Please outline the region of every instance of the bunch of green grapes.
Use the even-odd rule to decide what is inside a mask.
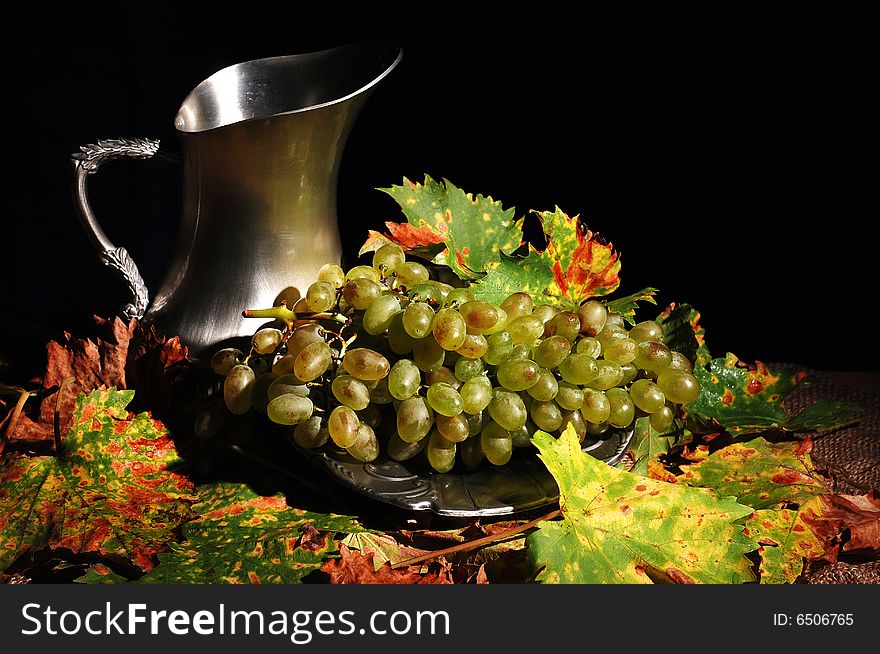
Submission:
[[[372,265],[357,265],[346,272],[336,264],[323,265],[317,279],[287,312],[285,328],[265,327],[254,333],[249,353],[230,348],[217,352],[210,363],[215,372],[225,376],[224,399],[229,412],[240,415],[254,409],[275,423],[292,427],[292,439],[303,448],[336,446],[362,462],[374,461],[382,453],[399,462],[422,455],[438,473],[451,470],[459,458],[470,469],[484,462],[504,466],[517,448],[529,446],[536,429],[559,435],[570,424],[581,438],[600,439],[611,428],[628,428],[638,415],[649,415],[652,426],[661,433],[669,431],[680,405],[696,400],[701,388],[688,358],[664,344],[663,330],[656,321],[644,321],[628,330],[620,314],[610,313],[602,302],[590,300],[574,311],[562,311],[550,305],[537,305],[529,293],[515,292],[498,305],[478,300],[470,290],[432,280],[426,266],[406,259],[402,248],[388,243],[374,252]],[[284,316],[276,309],[245,313],[257,316]]]

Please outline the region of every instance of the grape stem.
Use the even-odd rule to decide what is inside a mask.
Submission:
[[[442,549],[430,552],[397,562],[390,567],[394,569],[409,567],[435,558],[460,552],[473,550],[495,542],[501,541],[515,535],[531,529],[543,521],[550,520],[561,516],[561,510],[557,509],[524,524],[494,534]]]

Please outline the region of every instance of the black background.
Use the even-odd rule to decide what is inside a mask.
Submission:
[[[352,260],[368,229],[402,217],[392,199],[374,189],[429,174],[517,207],[517,214],[558,205],[610,239],[622,254],[622,294],[653,284],[661,290],[660,302],[689,302],[700,308],[712,352],[735,351],[743,360],[792,361],[812,368],[879,371],[873,231],[876,207],[866,202],[868,182],[866,39],[859,33],[865,17],[818,7],[746,9],[732,3],[656,2],[578,3],[576,7],[545,2],[521,9],[440,3],[369,3],[369,8],[347,8],[341,3],[260,3],[84,15],[82,8],[65,15],[36,7],[7,22],[5,61],[6,206],[2,220],[4,274],[0,302],[0,354],[7,362],[37,371],[44,341],[67,330],[81,336],[93,332],[92,314],[111,315],[124,300],[124,287],[99,264],[73,211],[69,155],[83,143],[120,136],[160,138],[169,150],[177,147],[172,122],[180,103],[193,86],[220,68],[249,59],[311,51],[363,40],[392,40],[403,45],[403,62],[370,97],[349,139],[340,174],[339,213],[346,255]],[[91,183],[93,204],[113,242],[130,250],[151,290],[161,279],[176,227],[182,189],[179,169],[154,162],[125,162],[105,167]]]

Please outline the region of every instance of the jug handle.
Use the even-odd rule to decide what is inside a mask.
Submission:
[[[117,273],[127,285],[130,301],[119,311],[126,320],[143,318],[149,303],[149,293],[135,263],[125,248],[115,246],[102,229],[88,199],[88,187],[87,182],[89,175],[96,173],[101,165],[108,160],[123,158],[180,160],[175,156],[159,150],[160,140],[122,138],[99,140],[94,144],[81,146],[80,151],[72,154],[71,159],[74,166],[74,199],[80,219],[92,244],[98,251],[101,261]]]

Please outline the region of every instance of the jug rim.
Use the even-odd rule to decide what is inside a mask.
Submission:
[[[174,121],[175,130],[181,134],[198,134],[258,120],[313,111],[347,101],[369,91],[390,74],[402,60],[403,50],[400,44],[389,41],[371,41],[344,45],[317,51],[247,60],[221,68],[197,84],[188,94],[181,104]],[[353,83],[354,88],[346,93],[329,93],[333,98],[309,101],[308,95],[301,90],[302,97],[298,103],[295,96],[280,98],[272,96],[273,89],[269,89],[270,76],[277,75],[277,82],[285,81],[279,70],[292,71],[299,67],[303,78],[313,77],[332,60],[342,60],[353,68],[349,71],[336,71],[364,75],[362,70],[354,72],[354,66],[365,66],[365,56],[371,54],[377,59],[375,72],[369,74],[364,83]],[[312,80],[314,84],[344,85],[346,83],[334,75],[334,79]],[[271,107],[272,102],[280,105],[293,104],[292,108]],[[227,106],[221,107],[217,99],[225,96]],[[270,106],[261,109],[257,106],[262,99]],[[284,90],[291,92],[289,83]]]

